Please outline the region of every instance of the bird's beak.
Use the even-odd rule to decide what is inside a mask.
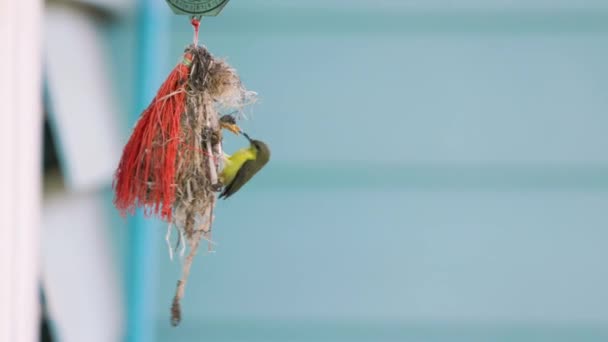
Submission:
[[[238,135],[242,132],[239,126],[235,124],[229,123],[220,122],[220,126],[224,129],[228,130],[233,133],[237,135]]]
[[[243,132],[241,132],[248,140],[250,143],[253,143],[252,139],[251,139],[247,133]]]

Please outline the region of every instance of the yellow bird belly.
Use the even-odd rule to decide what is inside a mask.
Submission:
[[[254,160],[257,156],[257,151],[253,148],[244,148],[237,151],[226,159],[223,170],[220,174],[220,181],[225,185],[230,184],[234,179],[239,170],[246,161],[250,160]]]

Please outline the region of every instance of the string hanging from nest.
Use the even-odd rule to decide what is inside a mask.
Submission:
[[[205,47],[198,44],[200,18],[194,16],[191,20],[194,31],[193,43],[186,48],[181,60],[171,72],[148,107],[141,114],[125,147],[114,178],[113,187],[115,193],[114,204],[122,215],[131,214],[140,207],[146,215],[158,217],[177,229],[190,250],[183,263],[182,277],[178,282],[171,310],[172,325],[178,325],[181,319],[180,301],[183,297],[191,266],[202,240],[210,241],[216,201],[216,193],[222,186],[218,178],[224,156],[222,127],[234,131],[232,120],[221,120],[221,112],[232,113],[231,119],[240,119],[243,108],[255,101],[256,94],[245,89],[235,70],[223,60],[215,57]]]

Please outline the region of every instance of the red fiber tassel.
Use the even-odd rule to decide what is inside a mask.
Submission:
[[[143,207],[146,215],[156,215],[166,221],[171,221],[173,212],[173,204],[175,197],[175,178],[181,130],[181,118],[186,106],[186,90],[192,58],[191,54],[186,54],[182,63],[176,66],[161,87],[152,102],[140,117],[128,142],[123,150],[123,154],[114,178],[113,187],[115,191],[114,203],[124,217],[128,213],[133,214],[136,207]]]

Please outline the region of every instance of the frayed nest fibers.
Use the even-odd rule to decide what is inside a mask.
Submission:
[[[202,239],[210,241],[216,201],[215,192],[221,189],[218,175],[223,157],[222,142],[222,133],[219,123],[219,111],[229,110],[234,113],[241,113],[245,106],[254,102],[256,94],[244,88],[234,68],[230,67],[225,61],[214,58],[205,47],[191,45],[185,51],[193,56],[186,92],[186,109],[181,118],[181,132],[179,138],[178,154],[175,178],[175,200],[173,206],[172,224],[185,239],[189,248],[189,252],[184,261],[182,278],[178,282],[172,308],[172,325],[178,325],[181,319],[180,304],[193,260]]]

